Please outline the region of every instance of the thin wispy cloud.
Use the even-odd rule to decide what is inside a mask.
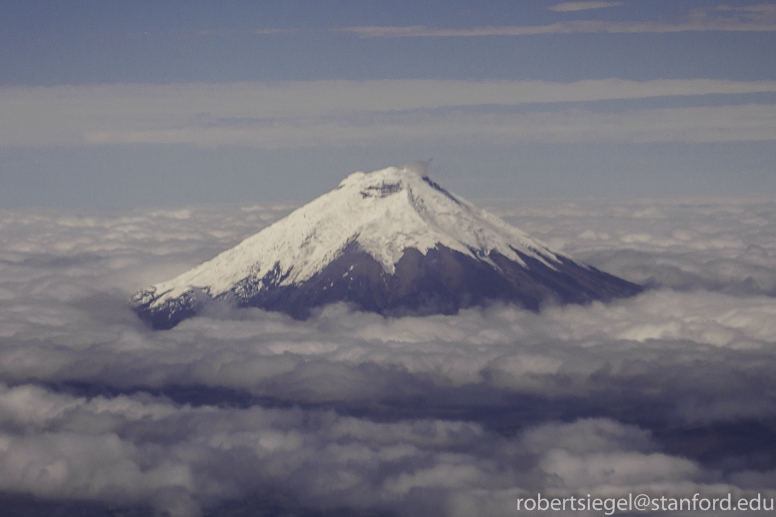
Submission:
[[[392,141],[475,138],[501,142],[536,141],[772,141],[776,125],[771,104],[645,109],[598,113],[593,110],[568,109],[561,103],[713,95],[731,95],[776,92],[776,81],[676,80],[635,81],[608,79],[561,83],[541,81],[463,81],[437,80],[318,81],[306,82],[157,85],[129,84],[0,89],[0,106],[7,115],[0,124],[0,146],[32,147],[95,144],[190,144],[205,147],[233,145],[275,149],[329,145],[366,145],[385,139]],[[527,113],[496,113],[495,108],[545,103],[541,110]]]
[[[572,143],[593,142],[606,143],[686,142],[691,143],[776,141],[776,105],[747,104],[739,106],[676,108],[628,111],[623,113],[600,113],[584,110],[570,110],[511,115],[503,114],[455,112],[443,115],[411,114],[358,117],[291,118],[286,120],[192,124],[182,128],[119,130],[109,130],[83,133],[84,143],[92,144],[189,144],[204,147],[236,145],[268,149],[281,149],[322,146],[374,145],[380,142],[397,144],[415,141],[442,142],[458,144],[475,142],[508,145],[523,143]]]
[[[477,27],[470,29],[457,29],[435,28],[420,25],[404,27],[370,26],[349,27],[337,30],[352,32],[362,38],[383,37],[387,38],[400,37],[465,37],[498,36],[523,36],[545,34],[613,33],[664,33],[694,31],[769,32],[776,31],[776,22],[746,22],[735,19],[724,20],[701,20],[678,24],[670,24],[651,22],[572,21],[538,26],[495,26]]]
[[[427,37],[473,37],[496,36],[524,36],[544,34],[625,33],[665,33],[695,31],[756,32],[769,32],[776,31],[776,4],[763,4],[738,8],[727,7],[693,10],[682,22],[646,21],[572,20],[543,25],[499,26],[485,26],[470,28],[438,28],[421,25],[405,26],[358,26],[335,29],[339,31],[351,32],[362,38]],[[571,2],[559,4],[554,7],[567,6],[567,8],[555,9],[561,11],[574,11],[583,9],[585,4],[597,7],[613,6],[619,2]]]
[[[767,13],[771,15],[776,15],[776,4],[763,3],[761,4],[736,7],[724,4],[718,5],[714,10],[721,11],[736,11],[740,12],[763,13]]]
[[[620,6],[624,5],[624,2],[614,1],[615,2],[597,1],[581,1],[577,2],[564,2],[550,7],[547,9],[558,12],[571,12],[585,10],[595,9]]]
[[[265,28],[261,29],[247,30],[241,29],[239,30],[235,29],[227,30],[205,29],[194,32],[188,31],[178,31],[166,33],[158,33],[157,35],[174,35],[180,38],[202,37],[219,36],[231,36],[251,34],[258,35],[293,35],[298,33],[300,29],[292,28],[287,29],[273,28]],[[145,35],[150,37],[150,33]]]

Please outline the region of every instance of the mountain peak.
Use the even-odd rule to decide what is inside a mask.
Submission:
[[[378,187],[382,184],[408,185],[428,178],[428,170],[429,162],[420,161],[400,166],[393,166],[367,173],[361,171],[355,172],[346,177],[340,184],[338,188],[345,188],[354,185],[358,185],[364,187]]]
[[[209,299],[228,299],[241,306],[252,306],[282,311],[304,319],[314,307],[340,301],[354,304],[357,308],[388,314],[455,312],[460,308],[493,300],[514,301],[534,310],[547,301],[580,302],[632,294],[640,288],[559,254],[515,227],[450,193],[429,178],[425,161],[403,166],[386,168],[369,173],[355,172],[344,179],[337,188],[307,204],[229,250],[167,282],[159,283],[133,296],[137,312],[156,327],[167,328],[196,313]]]

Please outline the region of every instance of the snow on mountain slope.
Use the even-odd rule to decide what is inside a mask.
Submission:
[[[156,293],[164,293],[152,303],[155,307],[169,299],[178,297],[193,287],[204,289],[213,297],[230,290],[234,284],[248,276],[269,272],[278,265],[282,281],[279,286],[303,282],[328,265],[352,242],[380,263],[385,272],[392,274],[405,249],[412,248],[424,253],[440,244],[474,258],[490,262],[488,255],[493,250],[525,266],[516,250],[539,260],[551,267],[559,259],[546,246],[492,215],[449,193],[425,176],[422,163],[399,168],[391,167],[370,173],[357,172],[350,175],[334,190],[301,207],[286,217],[247,239],[235,247],[169,281],[154,285]]]
[[[132,297],[138,314],[157,328],[170,328],[183,319],[195,315],[208,300],[221,298],[233,300],[237,305],[279,310],[303,319],[312,309],[332,302],[350,302],[360,309],[395,315],[408,314],[455,313],[458,309],[495,300],[514,302],[536,311],[545,302],[580,303],[636,294],[641,288],[556,253],[500,219],[447,192],[425,175],[423,163],[400,167],[391,167],[370,173],[357,172],[344,179],[337,188],[307,204],[229,250],[167,282],[158,283]]]

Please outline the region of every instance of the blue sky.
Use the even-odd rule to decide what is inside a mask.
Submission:
[[[0,206],[164,205],[310,199],[333,188],[349,172],[433,158],[431,172],[442,184],[466,197],[544,198],[713,196],[773,194],[776,187],[776,2],[624,1],[419,2],[335,1],[297,2],[5,2],[0,29]]]

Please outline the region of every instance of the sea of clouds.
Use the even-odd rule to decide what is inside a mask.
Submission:
[[[0,501],[20,515],[55,507],[75,515],[315,515],[490,516],[515,514],[515,499],[533,495],[627,497],[628,492],[691,498],[692,494],[776,497],[776,201],[769,199],[705,199],[701,200],[536,202],[494,201],[479,203],[552,247],[606,271],[649,287],[641,296],[610,303],[547,308],[537,314],[506,305],[463,311],[455,316],[390,319],[331,305],[303,323],[275,313],[212,304],[205,314],[168,331],[152,331],[137,319],[127,302],[132,292],[197,265],[292,211],[293,206],[202,206],[179,209],[25,209],[0,212]]]

